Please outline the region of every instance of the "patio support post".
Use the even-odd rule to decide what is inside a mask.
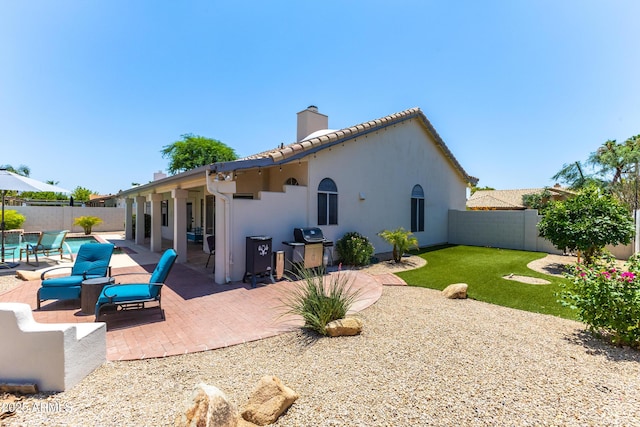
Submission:
[[[131,240],[134,238],[133,233],[133,198],[125,198],[125,240]]]
[[[136,206],[136,222],[135,239],[135,243],[139,245],[143,245],[145,236],[144,214],[144,210],[146,199],[144,196],[135,196]]]
[[[173,243],[173,248],[179,255],[175,262],[187,262],[187,239],[186,235],[187,229],[187,216],[186,202],[188,195],[188,191],[183,189],[175,189],[171,192],[174,204],[173,219],[173,232],[174,236]]]
[[[161,202],[163,198],[162,194],[154,194],[149,194],[148,199],[151,203],[151,236],[150,250],[153,252],[161,252],[162,248],[162,242],[161,227],[162,223],[161,212]]]

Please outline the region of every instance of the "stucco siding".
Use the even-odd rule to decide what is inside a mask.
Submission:
[[[381,230],[402,227],[409,230],[411,217],[410,206],[411,192],[415,184],[421,185],[425,193],[425,232],[414,233],[421,246],[443,243],[448,240],[448,210],[464,206],[466,183],[433,142],[432,138],[418,121],[410,121],[360,137],[317,153],[309,163],[309,225],[317,226],[317,190],[319,182],[326,177],[333,179],[338,187],[338,225],[321,227],[328,238],[335,241],[348,231],[356,231],[368,237],[378,253],[391,250],[391,246],[377,236]]]
[[[307,187],[301,186],[284,186],[284,192],[261,192],[257,200],[234,199],[232,210],[232,231],[233,247],[231,271],[232,280],[241,280],[245,272],[245,249],[247,236],[265,235],[273,238],[273,251],[285,250],[285,246],[281,242],[293,240],[293,228],[306,225],[306,213]]]

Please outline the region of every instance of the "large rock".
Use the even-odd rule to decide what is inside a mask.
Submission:
[[[257,425],[262,426],[274,423],[280,415],[286,411],[295,401],[299,397],[297,393],[285,385],[276,376],[264,376],[260,380],[251,394],[247,403],[241,414],[243,419]]]
[[[458,283],[450,285],[443,290],[442,293],[446,298],[453,299],[467,299],[467,293],[468,285],[464,283]]]
[[[237,427],[237,421],[238,415],[235,406],[229,402],[225,394],[216,387],[201,383],[196,386],[193,392],[190,400],[186,402],[186,410],[175,420],[175,427]]]
[[[361,333],[363,325],[363,323],[361,319],[353,317],[346,317],[348,318],[340,319],[328,323],[325,327],[326,334],[332,337],[341,336],[352,336]]]

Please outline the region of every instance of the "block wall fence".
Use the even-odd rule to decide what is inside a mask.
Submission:
[[[92,228],[92,232],[99,232],[120,231],[124,230],[125,212],[125,208],[107,207],[55,206],[6,206],[4,210],[14,210],[27,217],[22,228],[26,231],[69,230],[74,233],[83,233],[82,227],[73,225],[74,219],[81,216],[95,216],[102,219],[103,223]]]
[[[492,211],[466,211],[450,210],[448,218],[448,229],[449,243],[454,244],[491,247],[559,254],[564,253],[554,247],[551,242],[538,236],[537,224],[542,218],[536,210]],[[617,259],[627,259],[634,253],[636,245],[633,241],[630,245],[608,246],[607,248]]]

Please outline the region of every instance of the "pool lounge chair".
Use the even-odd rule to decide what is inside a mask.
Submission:
[[[137,309],[144,309],[146,303],[153,302],[157,302],[163,320],[165,320],[164,312],[161,306],[161,290],[174,264],[178,254],[172,248],[165,251],[151,275],[148,283],[115,284],[105,286],[102,291],[95,306],[95,321],[98,321],[104,309],[113,308],[122,310]]]
[[[53,253],[59,254],[61,259],[62,260],[65,249],[69,254],[70,260],[73,261],[73,255],[69,246],[65,243],[65,239],[69,230],[60,230],[58,231],[44,231],[40,233],[37,243],[25,243],[20,250],[20,260],[22,260],[23,253],[26,257],[26,263],[30,265],[29,258],[30,255],[34,255],[36,261],[35,265],[39,267],[38,254],[49,256]]]
[[[80,298],[82,282],[87,279],[105,277],[110,274],[110,269],[109,264],[114,249],[114,245],[109,243],[92,243],[81,245],[76,256],[75,262],[73,266],[66,266],[56,267],[44,271],[41,275],[42,282],[37,294],[37,308],[40,309],[41,302],[47,300],[57,300],[78,299]],[[54,277],[47,278],[46,276],[63,269],[71,269],[70,276]]]
[[[23,229],[13,229],[11,230],[5,230],[4,235],[3,250],[1,263],[12,268],[17,265],[14,261],[15,261],[15,251],[19,249],[22,241]],[[5,259],[8,258],[8,254],[11,254],[12,258],[12,263],[5,262]]]

